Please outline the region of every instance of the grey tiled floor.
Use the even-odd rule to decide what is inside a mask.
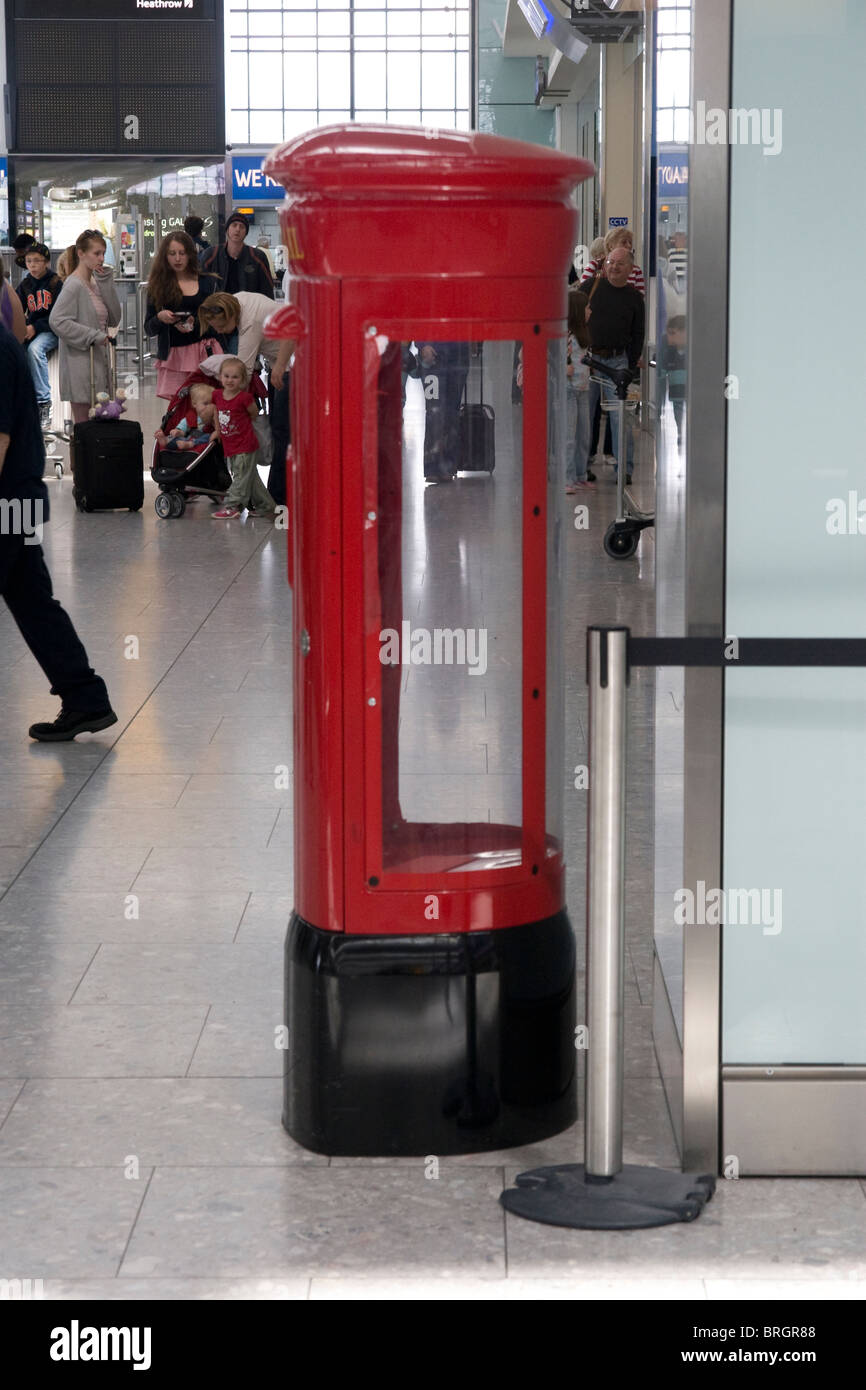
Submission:
[[[46,1296],[57,1298],[265,1299],[422,1298],[510,1299],[604,1297],[855,1296],[866,1271],[866,1196],[858,1181],[747,1181],[726,1184],[695,1225],[622,1235],[557,1231],[506,1217],[497,1200],[504,1184],[523,1168],[582,1157],[582,1126],[531,1148],[442,1160],[438,1180],[427,1180],[423,1160],[330,1160],[301,1150],[279,1126],[282,940],[291,905],[292,793],[275,788],[274,767],[291,764],[289,597],[285,582],[285,536],[262,520],[215,525],[201,503],[175,524],[156,521],[149,496],[141,515],[76,515],[68,478],[51,482],[54,514],[45,545],[55,582],[109,688],[121,723],[76,745],[30,746],[25,726],[53,712],[41,674],[0,606],[0,961],[0,1275],[44,1279]],[[654,676],[636,671],[631,689],[625,1155],[628,1161],[674,1165],[676,1152],[651,1042]],[[569,908],[576,927],[582,923],[585,802],[570,772],[586,755],[583,644],[587,622],[618,620],[646,632],[653,627],[654,535],[646,532],[636,559],[618,564],[604,558],[600,539],[613,510],[613,479],[605,473],[589,498],[590,530],[567,532],[565,789]],[[123,655],[128,635],[139,637],[138,659]]]

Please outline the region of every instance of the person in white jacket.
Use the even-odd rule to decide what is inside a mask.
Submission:
[[[262,294],[246,291],[232,295],[222,291],[212,294],[200,305],[198,313],[202,334],[215,333],[228,340],[227,347],[244,363],[249,373],[255,369],[257,358],[263,356],[272,370],[276,363],[281,347],[281,341],[266,338],[264,331],[265,320],[276,311],[274,300]],[[236,347],[231,341],[236,333],[237,337]]]

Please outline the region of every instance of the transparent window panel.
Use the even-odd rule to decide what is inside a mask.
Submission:
[[[384,870],[394,872],[451,872],[514,866],[522,861],[522,447],[520,415],[512,406],[515,342],[405,341],[382,347],[377,376],[379,481],[377,634],[382,686],[382,782]]]
[[[866,671],[859,669],[765,669],[726,670],[723,1007],[723,1059],[729,1064],[866,1064],[866,1011],[862,1000],[866,976],[866,898],[862,868],[866,851]]]
[[[654,934],[655,950],[664,978],[674,1020],[681,1042],[683,1038],[683,925],[678,896],[684,884],[684,860],[685,728],[685,670],[679,666],[632,671],[632,702],[637,695],[636,684],[647,677],[654,683],[654,707],[652,762],[653,783]],[[659,600],[657,611],[670,617],[663,631],[674,633],[680,629],[676,605]],[[629,746],[631,772],[640,777],[641,768]],[[629,810],[637,806],[637,795],[629,799]]]
[[[566,372],[566,339],[558,339],[548,345],[548,454],[547,498],[548,518],[547,536],[546,765],[546,801],[545,824],[548,854],[561,853],[563,840],[565,762],[564,757],[564,687],[563,664],[562,598],[565,586],[563,520],[562,502],[565,482],[565,459],[568,442],[565,436],[566,414],[565,392]]]

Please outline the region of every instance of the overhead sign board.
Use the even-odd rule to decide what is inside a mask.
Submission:
[[[264,173],[262,167],[266,153],[250,155],[231,155],[232,168],[231,191],[232,203],[273,203],[282,201],[285,193],[283,187]]]
[[[126,21],[137,18],[209,21],[215,18],[215,0],[14,0],[14,19],[31,21],[60,20]]]

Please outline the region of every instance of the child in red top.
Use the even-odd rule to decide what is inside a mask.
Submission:
[[[248,377],[246,366],[237,357],[227,357],[220,368],[220,386],[213,394],[217,428],[232,478],[232,485],[221,507],[211,515],[217,519],[234,519],[245,506],[251,515],[275,512],[275,502],[262,482],[257,471],[258,442],[251,422],[257,414],[256,402],[247,389]]]

